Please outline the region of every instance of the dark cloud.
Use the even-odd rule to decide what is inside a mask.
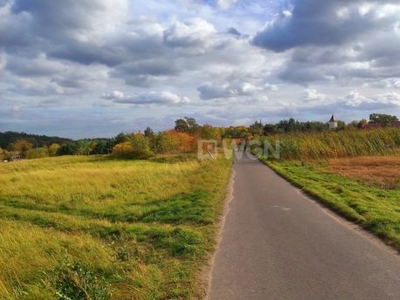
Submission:
[[[122,50],[117,47],[111,47],[107,46],[101,47],[96,47],[96,45],[89,43],[72,42],[60,47],[56,47],[48,53],[49,57],[67,60],[81,64],[86,65],[97,63],[106,65],[111,67],[122,63],[124,58],[125,54]]]
[[[16,14],[25,13],[23,12],[30,14],[35,24],[39,26],[47,32],[57,29],[71,30],[78,29],[90,28],[90,16],[106,9],[103,2],[98,0],[93,1],[91,0],[80,0],[79,2],[72,0],[55,1],[51,0],[41,0],[37,1],[23,0],[15,0],[12,7],[12,13]]]
[[[398,3],[397,1],[381,0],[383,1],[373,0],[366,1],[358,0],[349,1],[345,0],[292,0],[293,9],[285,11],[275,20],[267,24],[265,28],[256,34],[252,41],[253,45],[279,52],[300,46],[313,45],[321,46],[338,45],[348,42],[361,35],[389,25],[394,20],[390,18],[377,18],[373,9],[364,13],[361,11],[359,5],[365,3]]]
[[[65,76],[58,76],[51,79],[51,82],[57,83],[59,86],[67,88],[71,88],[78,89],[83,88],[86,86],[85,85],[81,76],[72,78],[70,76],[69,78]]]
[[[242,35],[236,28],[232,27],[228,29],[227,32],[228,33],[233,35],[236,36],[240,37]]]
[[[12,56],[8,56],[6,68],[8,70],[14,74],[24,77],[49,76],[56,74],[60,72],[64,69],[64,66],[60,63],[56,61],[49,61],[44,57],[40,57],[33,59],[26,58],[22,57]]]

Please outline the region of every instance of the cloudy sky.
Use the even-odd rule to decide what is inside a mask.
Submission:
[[[208,123],[215,126],[248,125],[260,119],[264,122],[274,122],[292,117],[298,120],[328,121],[332,113],[345,122],[368,117],[371,112],[388,113],[400,116],[400,4],[397,0],[164,0],[0,0],[0,131],[18,131],[75,138],[116,136],[121,131],[131,132],[151,126],[155,131],[173,127],[176,119],[186,116],[195,118],[201,124]]]

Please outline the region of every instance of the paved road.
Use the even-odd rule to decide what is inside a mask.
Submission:
[[[257,161],[248,159],[235,160],[234,171],[233,199],[229,204],[229,209],[222,232],[222,239],[216,255],[212,274],[209,300],[231,300],[240,299],[261,300],[276,299],[283,300],[288,299],[303,300],[352,299],[369,300],[400,299],[400,257],[395,253],[367,234],[329,212],[313,201],[309,199],[267,167]]]

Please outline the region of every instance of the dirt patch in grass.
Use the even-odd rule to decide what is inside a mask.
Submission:
[[[371,156],[367,157],[348,158],[338,159],[330,159],[326,168],[328,171],[332,171],[346,177],[357,178],[355,179],[361,180],[370,185],[387,189],[400,189],[400,156],[386,156],[382,157],[378,156]]]

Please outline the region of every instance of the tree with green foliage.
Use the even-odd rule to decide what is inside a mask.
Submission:
[[[31,149],[27,151],[26,156],[25,158],[29,159],[44,158],[49,156],[49,153],[48,148],[44,147],[41,147],[37,148]]]
[[[256,121],[251,125],[250,125],[248,130],[251,135],[255,136],[259,136],[263,135],[264,130],[263,129],[263,125],[261,121],[260,119],[260,121]]]
[[[218,137],[217,128],[210,126],[212,125],[206,124],[200,127],[200,137],[203,139],[209,140],[213,139],[217,139]]]
[[[194,118],[185,117],[184,119],[177,119],[175,122],[175,131],[188,133],[192,135],[194,135],[199,132],[200,127]]]
[[[144,135],[146,138],[150,138],[154,137],[155,133],[154,132],[150,127],[146,127],[146,129],[144,131]]]
[[[81,140],[77,142],[77,147],[76,154],[81,155],[89,155],[91,151],[91,142],[87,140]]]
[[[116,145],[117,144],[129,141],[129,134],[123,132],[119,133],[114,139]]]
[[[139,133],[135,134],[133,134],[130,139],[131,144],[133,148],[133,152],[134,158],[139,159],[145,159],[151,157],[153,154],[150,149],[148,140],[147,140],[143,134]]]
[[[247,138],[251,135],[248,131],[248,128],[244,126],[230,126],[230,127],[226,129],[224,135],[221,137],[226,138]]]
[[[378,124],[383,127],[387,127],[392,125],[394,123],[392,122],[398,121],[398,118],[396,116],[385,114],[380,114],[374,113],[369,115],[369,123],[374,124]]]
[[[66,155],[75,155],[77,152],[78,147],[77,143],[73,142],[68,142],[70,143],[65,143],[61,145],[57,151],[57,155],[61,155],[59,156]]]
[[[92,153],[95,154],[107,154],[111,153],[111,151],[114,145],[114,142],[110,139],[106,139],[102,140],[97,140],[96,144],[92,150]]]

